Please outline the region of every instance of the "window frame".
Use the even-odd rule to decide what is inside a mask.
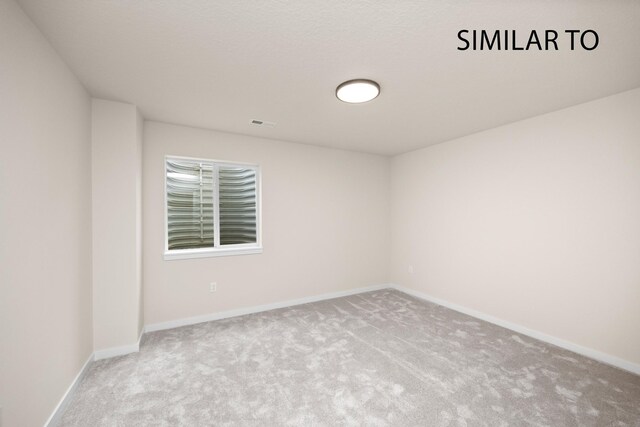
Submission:
[[[243,255],[263,253],[262,240],[262,224],[261,169],[259,164],[220,160],[170,155],[165,155],[163,159],[164,193],[164,260],[171,260]],[[214,232],[214,245],[219,245],[209,248],[179,249],[169,250],[168,210],[167,165],[168,160],[199,162],[212,164],[214,171],[214,192],[213,196],[214,204],[213,228]],[[256,179],[256,243],[246,243],[220,246],[219,227],[219,176],[217,172],[220,166],[242,167],[255,170]]]

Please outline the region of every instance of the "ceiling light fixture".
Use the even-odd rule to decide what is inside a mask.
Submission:
[[[380,92],[380,86],[375,81],[364,79],[353,79],[345,82],[339,85],[336,90],[336,97],[344,102],[351,103],[361,103],[370,101],[376,98]]]

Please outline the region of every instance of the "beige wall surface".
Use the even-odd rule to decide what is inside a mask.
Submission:
[[[144,296],[143,287],[142,264],[142,155],[144,128],[144,119],[139,110],[137,109],[136,120],[137,131],[136,136],[136,274],[136,290],[138,305],[137,309],[138,313],[137,326],[137,331],[140,335],[144,328]]]
[[[145,324],[151,324],[232,309],[276,302],[387,282],[389,236],[388,231],[388,158],[377,156],[151,122],[145,122],[143,158],[143,240],[145,311]],[[165,261],[163,257],[164,245],[164,155],[175,155],[260,164],[262,174],[263,242],[264,250],[262,254]],[[209,293],[209,282],[217,281],[218,291]]]
[[[138,341],[142,320],[141,309],[140,205],[141,131],[139,127],[143,124],[135,105],[97,99],[92,99],[92,165],[93,287],[94,347],[96,351],[133,344]]]
[[[441,299],[636,363],[640,360],[640,93],[638,89],[394,157],[391,168],[392,281]]]
[[[42,426],[92,352],[91,218],[90,100],[87,93],[36,28],[12,0],[0,0],[0,141],[2,152],[0,160],[0,404],[3,414],[3,427]]]

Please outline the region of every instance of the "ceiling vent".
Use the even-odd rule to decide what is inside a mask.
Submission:
[[[273,127],[277,124],[275,122],[271,122],[262,120],[257,120],[255,119],[250,122],[254,125],[266,127]]]

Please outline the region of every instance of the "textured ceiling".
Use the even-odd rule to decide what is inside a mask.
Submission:
[[[148,119],[298,142],[393,155],[640,86],[640,1],[540,0],[483,1],[335,0],[258,1],[224,0],[20,0],[22,6],[94,96],[137,104]],[[524,38],[533,30],[595,29],[601,37],[596,51],[570,51],[561,34],[560,51],[458,51],[457,32],[461,29],[514,29]],[[368,78],[380,82],[382,94],[369,104],[349,105],[336,100],[334,90],[339,83],[352,78]],[[254,118],[278,123],[275,127],[259,127],[250,123]]]

